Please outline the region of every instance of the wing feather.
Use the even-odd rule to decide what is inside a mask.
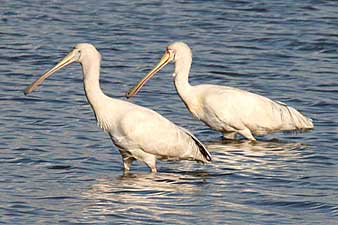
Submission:
[[[186,129],[182,127],[178,126],[178,127],[192,138],[199,148],[201,154],[205,157],[207,161],[211,161],[212,160],[211,155],[207,149],[203,144],[204,143],[200,142],[198,138],[194,136],[191,132]]]

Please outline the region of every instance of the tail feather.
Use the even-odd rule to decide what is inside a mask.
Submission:
[[[198,147],[200,152],[207,161],[211,161],[212,160],[211,155],[207,149],[202,143],[202,142],[198,141],[200,140],[195,137],[191,132],[186,129],[182,127],[178,127],[191,137]]]
[[[283,103],[277,102],[280,106],[283,106],[280,109],[282,121],[283,121],[283,124],[285,124],[289,126],[291,126],[285,129],[290,129],[301,130],[312,129],[314,126],[312,120],[312,119],[306,117],[301,113],[292,107],[288,106],[287,105]]]
[[[299,112],[295,109],[291,107],[287,107],[289,111],[290,115],[290,117],[292,117],[294,121],[294,123],[297,129],[309,129],[313,128],[313,126],[312,119],[306,117]]]

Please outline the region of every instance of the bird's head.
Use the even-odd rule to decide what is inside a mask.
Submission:
[[[174,43],[169,45],[166,49],[165,55],[166,54],[168,54],[170,59],[169,62],[173,61],[174,62],[178,61],[182,59],[191,58],[192,52],[191,54],[191,50],[189,46],[183,42],[176,42]]]
[[[166,49],[164,54],[157,65],[143,78],[132,88],[128,91],[127,95],[127,98],[135,96],[147,81],[168,64],[171,62],[175,62],[182,61],[188,59],[190,63],[192,55],[191,50],[188,45],[183,42],[176,42],[174,43],[169,45]]]
[[[92,44],[85,43],[81,43],[76,45],[61,61],[52,68],[46,72],[36,80],[24,90],[25,95],[29,94],[30,93],[40,84],[47,78],[54,73],[64,67],[74,62],[85,63],[83,62],[88,61],[95,57],[100,59],[101,57],[100,53],[97,50]]]
[[[94,58],[98,58],[101,59],[101,55],[96,48],[92,44],[86,43],[79,43],[81,44],[77,44],[69,54],[71,54],[73,51],[73,56],[74,56],[73,60],[77,62],[82,63],[88,60],[90,61]]]

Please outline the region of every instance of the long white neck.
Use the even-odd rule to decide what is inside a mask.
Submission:
[[[101,101],[106,98],[100,87],[99,79],[100,75],[100,60],[91,60],[89,61],[85,61],[81,63],[84,77],[84,88],[87,99],[89,103],[93,109],[95,113],[100,107],[105,102]]]
[[[87,63],[82,61],[82,66],[84,78],[84,88],[87,99],[93,110],[99,127],[106,131],[109,131],[114,123],[110,123],[112,118],[116,118],[110,116],[116,112],[114,111],[119,109],[119,107],[115,107],[111,108],[112,105],[111,102],[112,99],[105,95],[102,91],[100,87],[99,79],[100,75],[100,60],[91,60]]]
[[[189,83],[189,74],[192,61],[192,57],[185,57],[175,61],[174,83],[177,91],[179,95],[182,99],[184,102],[190,95],[189,94],[192,88],[192,87]]]

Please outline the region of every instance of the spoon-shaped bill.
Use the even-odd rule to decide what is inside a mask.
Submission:
[[[66,55],[60,62],[51,69],[46,72],[32,83],[24,90],[24,94],[26,95],[30,93],[47,78],[54,73],[64,67],[70,64],[75,61],[76,61],[76,55],[74,51],[72,51]]]
[[[171,61],[170,58],[170,53],[167,51],[166,51],[158,64],[143,78],[139,81],[138,82],[135,86],[130,89],[126,95],[127,99],[128,98],[135,96],[139,91],[151,77],[152,77],[165,66]]]

